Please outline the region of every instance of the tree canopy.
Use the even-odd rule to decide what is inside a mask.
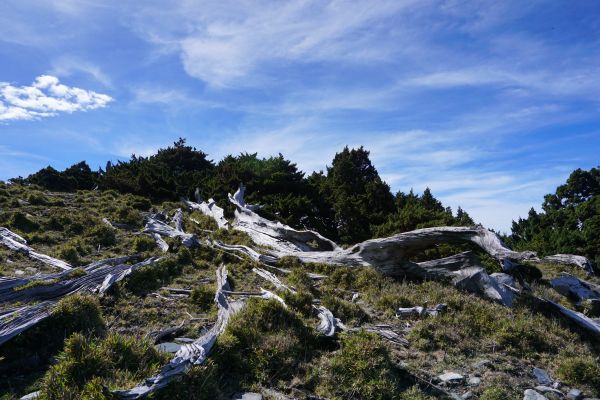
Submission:
[[[577,169],[571,173],[565,184],[559,186],[554,193],[546,195],[542,207],[543,211],[538,213],[532,208],[529,212],[527,218],[522,218],[512,223],[512,233],[508,239],[509,243],[518,248],[529,248],[537,251],[543,255],[562,253],[568,253],[584,255],[594,261],[596,265],[600,265],[600,166],[589,170]]]
[[[247,202],[262,205],[260,213],[269,218],[279,220],[298,229],[313,229],[343,244],[351,244],[374,237],[402,232],[422,227],[438,225],[470,225],[474,223],[466,212],[459,208],[456,217],[427,188],[422,195],[399,192],[394,196],[388,184],[383,181],[369,158],[369,152],[362,147],[355,149],[345,148],[335,156],[326,171],[316,172],[307,177],[293,162],[280,155],[261,159],[257,154],[242,153],[236,156],[228,155],[216,164],[203,152],[187,145],[183,138],[172,145],[148,157],[132,155],[128,161],[108,162],[104,170],[93,172],[85,162],[78,163],[60,172],[51,167],[45,168],[26,178],[26,182],[59,191],[72,191],[97,187],[101,190],[110,189],[147,197],[153,200],[177,200],[181,197],[192,197],[197,187],[205,200],[212,197],[231,214],[233,209],[227,200],[227,193],[233,193],[242,182],[247,186]]]

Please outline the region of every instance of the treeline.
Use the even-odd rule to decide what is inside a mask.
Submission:
[[[367,150],[345,148],[335,156],[327,170],[306,175],[293,163],[282,156],[261,158],[254,154],[241,154],[237,156],[228,156],[216,164],[207,158],[206,154],[186,144],[181,138],[173,146],[160,150],[154,155],[147,157],[132,156],[130,160],[113,164],[109,162],[104,169],[94,171],[83,161],[62,171],[47,167],[25,178],[18,178],[14,180],[38,185],[50,190],[65,191],[100,189],[113,189],[123,193],[130,193],[150,198],[154,201],[177,200],[182,196],[192,197],[197,187],[205,199],[212,197],[228,211],[233,211],[227,200],[227,193],[233,193],[242,181],[247,187],[247,202],[264,205],[260,212],[265,216],[277,219],[296,228],[317,230],[324,235],[345,244],[354,243],[375,237],[436,225],[471,225],[474,221],[460,207],[455,215],[433,196],[429,188],[422,194],[398,192],[394,195],[372,164]]]
[[[532,207],[527,218],[512,222],[512,235],[506,240],[518,249],[528,249],[537,251],[544,255],[562,253],[579,254],[587,257],[593,261],[596,266],[600,266],[600,166],[589,171],[578,169],[571,173],[565,184],[558,187],[554,194],[546,195],[542,206],[543,212],[538,213]]]

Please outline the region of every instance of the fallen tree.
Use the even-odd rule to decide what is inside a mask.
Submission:
[[[19,252],[30,258],[34,259],[51,266],[66,270],[72,269],[72,266],[64,261],[39,253],[35,251],[27,245],[27,241],[20,236],[3,227],[0,227],[0,243],[13,251]]]
[[[84,292],[99,294],[105,293],[112,285],[121,280],[132,272],[144,266],[159,262],[160,258],[152,257],[141,262],[132,265],[122,264],[123,258],[116,258],[94,263],[89,265],[83,269],[86,274],[70,279],[65,274],[59,278],[55,275],[40,276],[28,279],[17,279],[5,278],[0,283],[0,303],[40,301],[38,303],[5,309],[0,315],[0,345],[8,341],[18,334],[30,328],[51,315],[54,308],[60,299],[75,293]],[[41,282],[41,284],[30,284],[34,282]]]

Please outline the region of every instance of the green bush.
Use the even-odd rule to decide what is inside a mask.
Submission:
[[[395,373],[388,348],[377,335],[362,331],[355,334],[345,334],[341,336],[341,349],[333,354],[323,355],[310,374],[312,379],[316,384],[316,393],[321,396],[337,399],[397,399],[401,392],[399,380]]]
[[[79,265],[80,261],[80,255],[76,247],[70,244],[65,244],[60,248],[58,252],[58,256],[62,259],[73,265]]]
[[[125,288],[135,294],[140,295],[147,293],[160,287],[170,282],[173,277],[180,274],[182,269],[182,265],[178,263],[174,257],[169,257],[157,263],[145,266],[138,269],[128,276],[127,280],[122,284]]]
[[[213,285],[198,285],[192,289],[192,292],[189,299],[191,303],[199,307],[203,311],[209,311],[214,303],[215,293]]]
[[[108,398],[102,386],[115,386],[132,385],[156,370],[166,360],[166,356],[161,356],[149,341],[112,334],[102,340],[87,339],[84,335],[76,333],[66,340],[64,350],[58,357],[58,363],[50,367],[41,382],[40,400],[64,400],[88,398],[98,400]]]
[[[222,394],[219,389],[219,373],[218,368],[212,360],[207,360],[204,365],[194,366],[187,371],[186,374],[175,380],[166,387],[157,392],[152,399],[156,400],[211,400],[223,398]]]
[[[36,231],[41,227],[38,223],[33,220],[26,214],[20,211],[15,211],[11,216],[9,220],[9,225],[13,228],[17,229],[24,232],[31,232]]]
[[[358,305],[331,295],[325,295],[322,299],[323,305],[331,311],[335,317],[340,318],[345,323],[350,322],[354,322],[358,324],[368,321],[369,317]]]
[[[221,373],[230,379],[230,384],[247,384],[258,383],[271,385],[280,380],[289,378],[297,372],[298,366],[313,356],[316,340],[313,330],[309,329],[298,316],[274,300],[266,300],[250,299],[243,310],[233,316],[224,333],[218,339],[214,355],[214,359],[221,369]]]
[[[104,224],[98,224],[89,230],[86,234],[91,240],[91,243],[95,245],[110,246],[116,243],[116,237],[114,229]]]
[[[44,205],[48,204],[48,200],[46,196],[43,193],[39,192],[33,192],[28,195],[27,200],[31,205]]]
[[[150,237],[145,235],[139,235],[134,238],[133,245],[134,251],[139,252],[143,252],[151,250],[155,248],[156,248],[156,243],[153,238]]]
[[[569,357],[565,355],[561,355],[556,372],[561,379],[571,384],[593,385],[600,393],[600,361],[597,357],[576,355]]]
[[[43,361],[57,352],[63,347],[64,339],[77,332],[89,337],[102,337],[106,332],[106,326],[103,320],[98,300],[94,297],[89,295],[75,294],[60,300],[49,318],[41,322],[36,326],[19,335],[8,343],[0,347],[0,359],[4,357],[10,360],[28,359],[28,355],[34,355]],[[25,370],[31,367],[26,363],[18,368]]]

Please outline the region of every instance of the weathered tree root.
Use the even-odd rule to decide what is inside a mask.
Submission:
[[[207,203],[200,200],[199,198],[197,203],[190,201],[186,199],[181,199],[189,208],[193,210],[197,210],[204,214],[213,218],[217,224],[217,227],[227,229],[230,227],[230,224],[224,216],[224,210],[217,205],[214,199],[210,198]]]
[[[179,208],[173,217],[173,221],[177,227],[174,228],[168,225],[168,224],[161,220],[161,214],[156,214],[147,216],[147,221],[143,233],[151,234],[155,239],[160,248],[164,250],[164,244],[159,242],[156,238],[155,234],[168,237],[175,238],[177,237],[181,239],[183,246],[190,247],[198,246],[199,242],[196,235],[183,232],[183,225],[181,211]]]
[[[51,266],[66,270],[72,269],[72,266],[64,261],[39,253],[35,252],[32,248],[28,246],[26,240],[20,236],[3,227],[0,227],[0,244],[1,244],[7,247],[11,250],[19,252],[24,254],[30,258],[34,259]]]

